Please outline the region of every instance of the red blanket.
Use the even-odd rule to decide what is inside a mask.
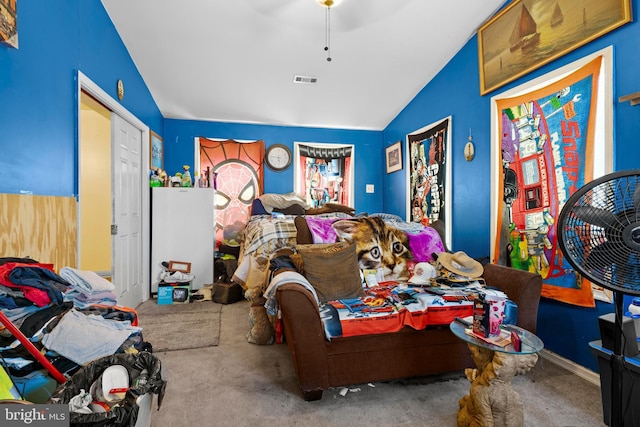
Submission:
[[[327,335],[331,337],[343,337],[396,332],[406,326],[419,330],[434,325],[447,325],[457,317],[467,317],[473,314],[472,296],[466,297],[460,291],[454,291],[440,295],[430,293],[422,289],[403,286],[378,286],[366,290],[367,296],[363,298],[333,301],[321,307],[321,313]]]

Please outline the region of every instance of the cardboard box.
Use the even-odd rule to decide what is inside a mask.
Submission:
[[[172,284],[158,284],[157,303],[159,305],[167,305],[172,304],[189,303],[189,299],[191,288],[191,282],[186,283]]]

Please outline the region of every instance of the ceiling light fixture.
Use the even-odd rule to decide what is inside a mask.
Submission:
[[[325,45],[324,49],[327,53],[327,62],[332,60],[330,52],[330,9],[340,4],[343,0],[315,0],[319,5],[325,7],[326,9],[325,35]]]

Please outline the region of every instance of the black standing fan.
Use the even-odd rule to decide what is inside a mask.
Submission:
[[[615,323],[613,353],[611,360],[611,426],[618,426],[623,424],[622,383],[624,363],[622,334],[623,302],[623,294],[640,295],[640,169],[612,173],[592,181],[575,192],[564,205],[558,219],[557,233],[559,246],[568,262],[574,267],[577,272],[590,281],[614,292]]]

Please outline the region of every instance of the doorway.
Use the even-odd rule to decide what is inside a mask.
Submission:
[[[82,73],[78,72],[78,211],[78,265],[80,269],[91,270],[113,281],[118,304],[135,308],[149,297],[149,261],[150,243],[148,174],[149,160],[145,154],[149,149],[149,128],[140,121]],[[102,175],[97,179],[91,179],[92,171],[85,168],[87,162],[97,151],[111,160],[106,163],[102,156]],[[92,203],[90,195],[100,197],[108,201],[105,215],[105,206]],[[88,129],[97,123],[102,131],[92,131]],[[94,143],[86,140],[87,136],[98,138]],[[93,234],[99,238],[97,242],[90,239]],[[109,135],[105,136],[105,126],[109,128]],[[91,223],[89,218],[98,218],[97,222]],[[89,112],[93,120],[85,120]]]

